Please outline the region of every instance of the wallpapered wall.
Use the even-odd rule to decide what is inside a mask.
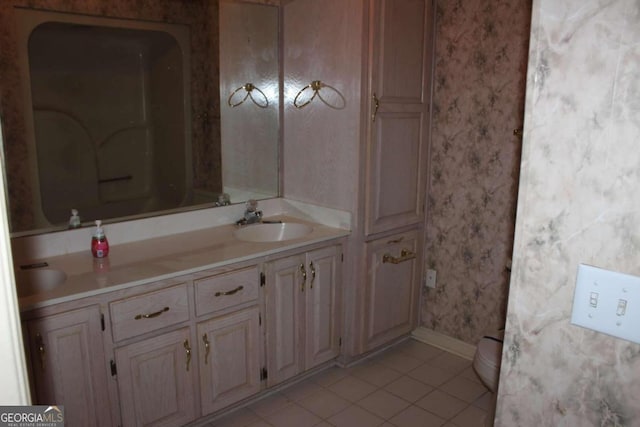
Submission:
[[[513,135],[513,130],[522,126],[531,1],[516,2],[507,0],[471,1],[437,0],[436,46],[430,186],[428,192],[426,266],[437,270],[437,288],[428,290],[423,296],[422,325],[442,333],[473,344],[486,332],[503,327],[509,275],[505,268],[511,256],[521,143],[520,138]]]
[[[521,426],[640,426],[640,345],[572,325],[570,321],[578,264],[583,263],[640,277],[640,81],[640,3],[636,0],[535,0],[533,9],[531,53],[527,87],[525,131],[512,278],[498,402],[496,427]]]
[[[12,229],[32,229],[33,215],[31,203],[32,191],[26,160],[27,150],[23,113],[22,80],[17,64],[17,51],[14,7],[23,7],[118,18],[138,19],[189,25],[192,46],[191,59],[192,70],[191,79],[192,123],[194,168],[193,187],[218,191],[220,186],[220,144],[214,144],[210,141],[220,141],[220,130],[218,125],[214,125],[220,118],[218,78],[218,65],[206,59],[218,57],[217,26],[218,0],[153,0],[142,2],[134,2],[127,0],[92,0],[80,1],[52,0],[9,0],[0,2],[0,115],[3,121],[4,149],[10,212]]]

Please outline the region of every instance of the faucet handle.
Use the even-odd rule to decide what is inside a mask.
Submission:
[[[258,202],[257,200],[253,199],[249,199],[245,204],[247,213],[248,212],[254,212],[257,210]]]

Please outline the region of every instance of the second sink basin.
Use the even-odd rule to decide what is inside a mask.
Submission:
[[[24,297],[52,290],[66,281],[67,275],[61,270],[46,268],[38,268],[40,269],[22,270],[18,270],[16,274],[16,284],[18,297]]]
[[[273,242],[290,240],[306,236],[313,231],[313,227],[305,224],[297,223],[286,223],[262,223],[246,226],[234,231],[234,236],[240,240],[252,242]]]

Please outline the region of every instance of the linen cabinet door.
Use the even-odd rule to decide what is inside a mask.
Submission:
[[[203,415],[207,415],[252,395],[260,391],[260,375],[261,345],[258,307],[254,307],[197,324],[197,332],[199,343],[199,352],[201,403]]]
[[[115,354],[123,426],[181,426],[193,420],[196,414],[195,399],[196,370],[194,348],[189,328],[184,328],[140,341],[116,349]]]
[[[419,261],[421,254],[417,231],[413,231],[369,242],[366,249],[368,278],[366,292],[366,311],[365,344],[366,350],[372,349],[410,332],[415,326],[417,322],[417,310],[420,270]]]
[[[431,19],[431,2],[427,0],[374,0],[370,39],[373,46],[370,67],[370,114],[368,130],[367,183],[367,194],[365,233],[369,235],[420,222],[423,218],[426,175],[426,146],[428,135],[429,89],[429,70]]]
[[[97,305],[26,322],[27,323],[34,389],[33,403],[44,405],[64,405],[66,425],[71,427],[92,425],[99,426],[110,426],[111,420],[107,381],[107,370],[100,319],[102,313]]]
[[[267,385],[271,386],[279,383],[294,376],[302,371],[304,353],[301,349],[301,328],[304,322],[303,296],[305,291],[307,274],[304,255],[296,255],[267,263],[266,270],[265,299],[266,299],[267,361],[268,374]]]
[[[307,253],[307,287],[305,308],[306,312],[305,338],[306,344],[305,369],[310,369],[338,356],[340,349],[340,311],[341,303],[340,298],[341,268],[340,251],[338,246],[332,246]]]

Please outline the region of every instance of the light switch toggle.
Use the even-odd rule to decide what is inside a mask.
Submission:
[[[590,306],[593,308],[597,308],[598,298],[598,293],[594,292],[591,292],[590,295]]]
[[[616,312],[617,316],[623,316],[626,314],[627,302],[626,300],[622,299],[621,298],[618,302],[617,310]]]

